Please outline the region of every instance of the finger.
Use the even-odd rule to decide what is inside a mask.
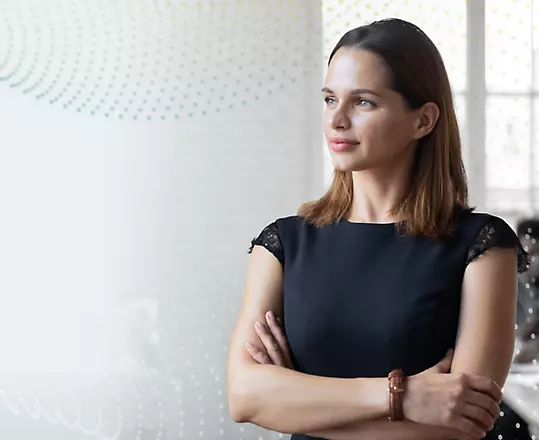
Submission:
[[[473,389],[477,391],[485,393],[492,397],[496,402],[501,402],[502,397],[502,393],[500,387],[491,379],[483,376],[473,375],[468,375],[468,380],[469,386]]]
[[[260,364],[269,365],[273,364],[273,363],[268,355],[261,350],[260,350],[255,346],[248,342],[245,345],[247,351],[256,362]]]
[[[281,323],[278,319],[272,312],[268,312],[266,315],[267,324],[281,350],[282,354],[287,365],[291,365],[291,359],[289,347],[288,343],[283,327]]]
[[[288,343],[282,324],[278,318],[270,311],[266,314],[266,318],[268,326],[280,348],[284,357],[285,361],[287,365],[291,365],[291,358],[290,351]]]
[[[488,395],[486,394],[471,390],[470,389],[467,393],[465,398],[466,402],[475,406],[485,409],[495,420],[499,417],[500,409],[498,403]]]
[[[450,370],[453,358],[453,353],[454,353],[453,349],[450,349],[446,354],[443,359],[434,366],[429,369],[428,371],[432,373],[437,373],[439,374],[448,373]]]
[[[276,365],[284,367],[286,366],[283,354],[282,354],[279,346],[268,327],[264,324],[258,321],[255,325],[255,329],[267,351],[268,354],[273,363]]]
[[[455,423],[454,427],[463,433],[477,439],[483,438],[486,434],[485,430],[484,430],[479,427],[471,420],[464,417],[460,417]]]
[[[486,431],[490,431],[493,427],[495,419],[488,411],[478,406],[466,403],[462,407],[462,414],[473,421],[482,429]]]
[[[276,317],[277,321],[283,332],[284,337],[286,342],[286,347],[285,354],[288,364],[288,368],[293,369],[295,368],[293,363],[292,358],[290,347],[290,346],[287,339],[284,325],[282,321],[279,317]]]

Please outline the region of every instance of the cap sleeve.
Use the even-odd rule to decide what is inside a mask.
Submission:
[[[495,247],[508,248],[515,248],[517,252],[517,267],[519,273],[525,272],[528,268],[530,263],[530,257],[523,248],[517,236],[510,226],[504,221],[497,217],[490,217],[481,229],[472,245],[469,249],[466,263],[469,264],[490,249]]]
[[[251,241],[251,245],[247,253],[251,253],[255,245],[262,246],[265,248],[275,256],[284,267],[284,253],[282,244],[279,233],[279,230],[276,222],[273,222],[264,228],[258,236]]]

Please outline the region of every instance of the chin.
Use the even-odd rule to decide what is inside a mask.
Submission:
[[[337,171],[347,172],[360,171],[370,168],[369,164],[363,161],[353,160],[343,160],[335,159],[332,161],[334,170]]]

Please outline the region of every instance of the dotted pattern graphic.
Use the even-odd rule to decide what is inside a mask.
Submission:
[[[113,137],[125,122],[163,126],[162,121],[194,122],[190,127],[202,127],[200,119],[235,111],[240,115],[248,113],[250,105],[274,97],[294,99],[303,92],[303,79],[321,66],[320,51],[309,51],[310,46],[320,48],[321,24],[307,17],[320,17],[320,2],[303,0],[165,1],[137,0],[46,0],[0,0],[0,87],[8,94],[54,111],[62,110],[68,118],[96,120],[113,122],[110,132]],[[225,376],[228,342],[241,304],[243,287],[234,280],[207,277],[207,283],[177,286],[176,260],[168,258],[155,264],[170,265],[175,290],[168,298],[164,280],[157,280],[136,306],[122,303],[112,322],[94,330],[100,334],[106,328],[107,341],[102,345],[88,334],[88,341],[99,346],[65,347],[66,356],[80,347],[83,354],[104,351],[103,359],[112,351],[115,363],[97,371],[76,371],[65,374],[44,371],[7,375],[0,364],[0,433],[9,432],[9,423],[25,425],[32,419],[43,427],[42,439],[75,440],[79,434],[101,439],[157,440],[170,439],[251,439],[266,440],[289,437],[248,425],[233,424],[228,411]],[[130,162],[124,177],[130,186],[146,185],[136,202],[145,202],[151,189],[160,187],[161,182],[150,181],[148,169],[160,161],[156,159],[146,167],[127,145],[127,158],[139,164],[143,174],[136,182],[130,173],[138,169]],[[84,168],[82,154],[100,149],[87,144],[66,145],[64,139],[58,159]],[[183,238],[180,234],[170,239],[186,247],[199,238],[195,234]],[[109,160],[110,173],[122,174],[123,162]],[[150,154],[163,155],[174,150],[174,139],[169,150],[155,148]],[[166,175],[175,165],[181,171],[179,158],[162,172]],[[130,219],[135,230],[145,232],[145,227],[136,225],[138,219]],[[28,328],[27,338],[35,343],[32,333],[40,327]],[[58,427],[58,436],[46,437],[53,427]],[[42,147],[44,157],[58,149]],[[89,176],[83,181],[92,184],[100,178]],[[244,186],[243,176],[236,176],[239,185]],[[255,153],[244,160],[259,160]],[[268,112],[264,117],[273,118],[276,111]],[[219,156],[208,166],[216,168]],[[277,165],[291,156],[275,159]],[[115,269],[128,263],[110,264]],[[67,180],[58,180],[62,190]],[[290,167],[289,174],[299,174]]]
[[[228,340],[241,303],[241,293],[236,298],[222,292],[241,292],[241,286],[226,278],[218,282],[208,279],[207,283],[195,287],[183,286],[181,290],[184,300],[169,303],[164,299],[140,298],[123,302],[110,317],[116,325],[107,337],[122,347],[129,347],[116,355],[117,364],[97,372],[92,369],[68,372],[45,372],[0,374],[0,414],[6,411],[25,420],[36,420],[64,428],[62,439],[71,438],[68,432],[75,432],[101,439],[157,440],[174,438],[183,439],[249,438],[268,439],[285,437],[278,433],[261,434],[261,430],[255,427],[234,424],[230,418],[226,401],[226,378],[224,366],[228,352]],[[5,423],[0,432],[7,432]],[[200,300],[187,302],[189,297]]]
[[[307,70],[319,65],[319,54],[313,53],[298,57],[300,47],[305,44],[304,37],[288,40],[286,48],[274,42],[273,33],[289,33],[299,20],[298,9],[293,0],[252,1],[230,0],[212,1],[98,0],[90,2],[79,0],[58,0],[47,2],[36,0],[5,0],[0,3],[0,82],[38,100],[87,115],[118,119],[149,120],[166,120],[213,114],[246,105],[299,82]],[[316,39],[318,33],[314,28],[312,33],[301,33]],[[312,8],[320,7],[317,1],[313,1]]]

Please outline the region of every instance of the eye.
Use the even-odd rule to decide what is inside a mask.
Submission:
[[[328,96],[324,98],[325,103],[328,105],[336,104],[334,103],[336,102],[334,98],[330,96]]]
[[[364,99],[361,98],[356,101],[356,105],[364,109],[369,109],[375,107],[375,104],[371,101]]]

